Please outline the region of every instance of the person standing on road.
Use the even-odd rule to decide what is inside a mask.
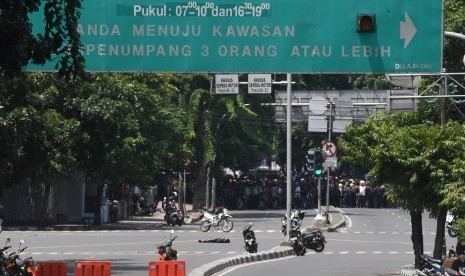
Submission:
[[[366,206],[366,189],[365,182],[364,180],[360,180],[359,185],[358,201],[358,205],[357,207],[361,208],[365,208]]]
[[[294,194],[295,203],[297,208],[301,208],[301,188],[299,184],[297,184],[295,189]]]
[[[277,201],[278,199],[278,186],[277,182],[273,181],[273,183],[271,189],[271,200],[273,203]]]
[[[159,201],[161,201],[161,210],[164,210],[165,206],[164,205],[165,203],[163,198],[167,196],[166,191],[166,186],[163,184],[162,184],[158,186],[157,194],[158,194]]]
[[[153,192],[154,206],[156,212],[156,210],[157,206],[159,202],[158,191],[158,186],[159,185],[155,184],[152,190]]]

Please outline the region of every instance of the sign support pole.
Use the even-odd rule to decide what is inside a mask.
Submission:
[[[318,194],[318,215],[316,216],[321,216],[322,212],[321,205],[321,176],[318,176],[318,182],[317,186]]]
[[[287,73],[287,109],[286,107],[287,112],[286,116],[287,124],[286,122],[287,128],[286,137],[287,143],[286,141],[287,146],[286,177],[286,203],[287,225],[287,238],[289,241],[289,235],[291,228],[291,192],[292,192],[291,188],[292,176],[291,177],[292,170],[292,166],[291,162],[292,154],[291,150],[292,150],[291,130],[292,108],[292,75],[289,73]]]
[[[330,179],[330,175],[331,167],[327,167],[327,178],[326,197],[326,211],[325,215],[326,219],[326,224],[329,224],[329,199]],[[332,110],[333,104],[331,100],[330,99],[329,105],[330,111],[328,123],[328,141],[331,141],[332,125]]]

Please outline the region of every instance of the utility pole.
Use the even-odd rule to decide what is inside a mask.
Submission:
[[[286,137],[287,151],[286,162],[287,166],[286,171],[286,203],[287,225],[287,240],[289,240],[289,235],[291,228],[291,203],[292,197],[291,197],[292,165],[292,146],[291,148],[292,143],[291,138],[292,138],[292,134],[291,130],[292,126],[291,124],[292,120],[292,75],[289,73],[287,73],[287,101],[286,126],[287,124],[286,131]]]
[[[330,175],[331,167],[327,166],[327,178],[326,197],[326,213],[325,211],[326,224],[329,224],[329,199],[330,179]],[[330,100],[329,103],[329,109],[328,128],[328,141],[331,142],[332,134],[333,111],[333,107],[334,103]]]

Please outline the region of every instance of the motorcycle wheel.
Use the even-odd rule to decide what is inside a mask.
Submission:
[[[175,252],[171,253],[171,260],[177,260],[177,252],[173,253]]]
[[[251,246],[251,250],[250,253],[256,253],[258,250],[258,244],[254,243],[256,244],[254,244]]]
[[[179,225],[177,226],[182,226],[183,222],[183,220],[182,219],[178,219],[177,224]]]
[[[230,232],[233,228],[233,221],[228,218],[224,219],[226,220],[222,220],[221,225],[223,233],[224,232]]]
[[[169,225],[174,226],[176,225],[178,220],[179,220],[179,218],[176,213],[172,213],[169,217]]]
[[[458,231],[454,226],[453,228],[452,226],[448,228],[448,234],[452,237],[457,237],[458,233]]]
[[[207,222],[209,221],[203,221],[200,226],[201,231],[204,232],[208,232],[211,226],[212,225]]]
[[[321,252],[323,251],[325,247],[324,242],[320,240],[315,248],[312,249],[316,252]]]
[[[300,256],[304,256],[306,253],[306,248],[303,246],[299,246],[301,247],[300,250]]]
[[[300,249],[298,244],[296,243],[294,243],[293,246],[294,252],[296,256],[300,256]]]

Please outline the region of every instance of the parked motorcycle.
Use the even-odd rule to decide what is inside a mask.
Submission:
[[[3,254],[4,255],[3,262],[3,269],[2,271],[3,275],[20,276],[26,275],[30,275],[34,276],[38,275],[39,267],[37,263],[30,257],[26,259],[22,260],[20,257],[20,253],[22,253],[28,247],[22,247],[24,240],[20,240],[20,242],[18,250],[7,255]],[[9,241],[9,239],[6,240]]]
[[[446,221],[447,223],[446,227],[448,231],[448,234],[452,237],[457,237],[458,233],[458,229],[456,225],[454,223],[454,216],[448,212],[446,217]]]
[[[176,201],[172,198],[167,202],[165,204],[165,214],[164,219],[167,224],[173,226],[177,225],[181,226],[182,225],[184,221],[184,217],[181,211],[182,210],[177,209],[176,206]]]
[[[153,216],[156,210],[156,208],[154,204],[147,204],[147,203],[144,197],[142,197],[137,201],[135,210],[134,215],[139,216]]]
[[[232,216],[228,214],[228,210],[226,208],[220,207],[219,207],[215,213],[216,214],[212,214],[206,211],[203,212],[203,219],[201,223],[200,228],[202,232],[208,232],[212,226],[216,228],[216,229],[221,228],[223,232],[228,232],[232,230],[233,229],[233,225]]]
[[[321,252],[324,250],[326,241],[324,236],[321,230],[317,229],[313,230],[310,231],[310,232],[303,234],[303,241],[306,248],[309,249],[313,250],[316,252]]]
[[[300,231],[300,228],[294,228],[290,230],[289,236],[291,243],[292,241],[292,246],[296,255],[299,256],[304,256],[306,252],[306,249],[303,238]]]
[[[302,226],[302,221],[305,215],[305,211],[294,209],[292,210],[291,211],[291,229],[299,228],[300,229],[301,224]],[[281,220],[282,221],[281,232],[285,235],[287,235],[287,214],[285,214]]]
[[[465,275],[465,268],[461,267],[460,267],[458,271],[451,268],[444,268],[443,274],[441,275],[446,276],[461,276]]]
[[[424,276],[438,276],[442,275],[441,272],[441,268],[443,261],[438,259],[435,259],[425,254],[421,254],[421,261],[419,266],[416,270],[417,275]]]
[[[306,251],[306,248],[304,243],[304,239],[302,235],[300,229],[301,224],[302,226],[302,221],[305,215],[305,211],[301,210],[293,209],[291,211],[291,215],[290,219],[291,223],[291,228],[289,234],[289,239],[292,243],[292,246],[296,255],[301,256],[305,255]],[[287,214],[285,214],[281,220],[282,222],[281,231],[285,236],[287,233]]]
[[[177,260],[177,250],[172,247],[172,245],[173,241],[179,236],[176,236],[172,237],[172,236],[174,232],[175,231],[171,230],[170,238],[169,241],[163,243],[157,247],[158,251],[158,260],[162,261]]]
[[[258,249],[258,244],[257,244],[255,235],[253,230],[251,230],[253,224],[250,224],[246,226],[241,230],[244,239],[245,247],[246,251],[249,253],[256,253]]]
[[[10,238],[7,238],[5,242],[4,248],[0,249],[0,264],[2,265],[2,269],[6,264],[7,263],[6,261],[8,256],[6,252],[11,246],[7,244],[9,244],[11,240]],[[0,274],[3,275],[4,273]]]

